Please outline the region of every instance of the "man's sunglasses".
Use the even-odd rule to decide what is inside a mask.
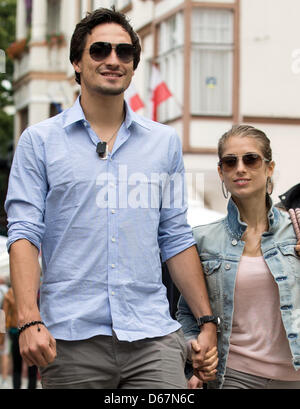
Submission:
[[[90,55],[93,60],[98,62],[102,61],[110,55],[114,48],[117,56],[123,63],[127,63],[131,62],[134,58],[135,54],[135,47],[131,44],[128,43],[112,44],[108,42],[95,42],[90,46],[89,51]]]
[[[263,162],[270,162],[270,160],[266,159],[255,153],[248,153],[241,156],[233,155],[229,155],[225,156],[220,160],[218,164],[224,172],[227,172],[232,170],[237,167],[238,163],[239,157],[241,157],[244,165],[250,169],[259,169],[262,165]]]

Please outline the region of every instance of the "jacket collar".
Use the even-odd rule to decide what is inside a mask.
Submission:
[[[241,221],[239,209],[230,197],[227,208],[227,215],[225,219],[226,226],[231,236],[239,240],[247,228],[247,224],[245,222]],[[279,222],[280,212],[277,208],[272,205],[272,199],[268,196],[268,204],[269,209],[268,214],[269,228],[268,233],[274,234],[275,231]]]

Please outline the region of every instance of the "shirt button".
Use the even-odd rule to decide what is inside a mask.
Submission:
[[[111,182],[112,183],[109,183],[110,188],[111,187],[115,187],[115,184]]]
[[[112,290],[111,295],[114,296],[115,294],[114,290],[113,292]]]
[[[233,246],[236,246],[238,242],[237,241],[236,239],[233,239],[231,243]]]
[[[115,264],[111,264],[111,268],[115,269],[114,268],[116,267]]]
[[[116,242],[116,239],[113,237],[111,240],[113,243]]]
[[[232,267],[231,266],[230,264],[225,264],[225,269],[228,270]]]

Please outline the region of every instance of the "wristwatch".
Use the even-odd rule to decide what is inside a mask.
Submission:
[[[220,328],[221,321],[220,317],[216,316],[202,316],[197,319],[197,324],[200,329],[206,323],[212,322],[212,323],[216,324],[217,328],[217,332],[219,332]]]

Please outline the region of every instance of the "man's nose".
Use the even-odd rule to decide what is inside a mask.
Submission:
[[[108,65],[119,65],[119,59],[116,53],[116,50],[113,48],[110,53],[105,60],[105,63]]]

